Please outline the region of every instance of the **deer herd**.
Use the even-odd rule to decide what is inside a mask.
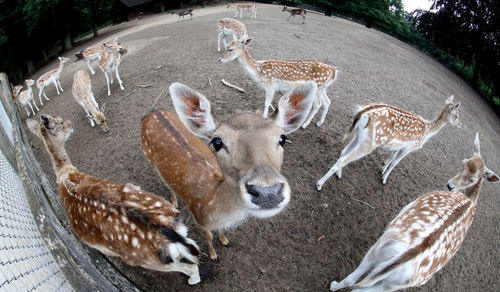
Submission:
[[[145,157],[171,191],[171,201],[129,183],[122,185],[83,173],[73,166],[65,149],[65,143],[73,132],[72,122],[41,113],[39,121],[27,119],[28,128],[41,139],[51,157],[62,202],[73,230],[83,242],[106,255],[119,257],[127,264],[164,272],[175,271],[187,274],[190,286],[201,281],[198,266],[201,253],[197,243],[188,237],[186,225],[178,218],[178,196],[184,202],[207,239],[209,259],[219,261],[212,242],[214,231],[224,246],[231,245],[224,231],[241,223],[248,217],[266,218],[280,213],[290,201],[292,189],[286,178],[281,172],[287,135],[310,124],[319,110],[323,108],[317,127],[324,123],[331,103],[326,91],[337,80],[338,72],[335,66],[316,60],[255,60],[248,52],[247,45],[251,42],[245,24],[232,18],[221,18],[217,24],[217,44],[219,52],[221,39],[225,47],[219,60],[222,64],[237,59],[247,74],[265,91],[264,114],[249,112],[237,113],[225,120],[216,119],[211,102],[201,93],[181,83],[171,83],[169,90],[175,112],[160,109],[149,112],[142,120],[141,147]],[[424,284],[451,259],[461,245],[472,222],[481,185],[484,181],[499,182],[499,177],[487,168],[480,154],[480,140],[476,133],[473,158],[464,160],[462,170],[448,182],[449,192],[439,191],[426,194],[407,205],[390,223],[381,237],[370,249],[356,270],[340,282],[331,281],[330,290],[350,288],[360,291],[392,291]],[[389,174],[406,155],[423,147],[426,141],[448,124],[460,127],[459,112],[460,102],[455,102],[453,95],[445,101],[445,107],[434,120],[427,120],[418,115],[381,102],[360,105],[351,126],[344,136],[348,142],[334,165],[316,184],[318,192],[333,174],[341,177],[343,167],[379,148],[394,151],[382,169],[382,183],[386,185]],[[114,73],[121,89],[124,89],[118,70],[125,49],[123,43],[115,40],[90,47],[80,53],[93,76],[92,60],[97,60],[106,80],[108,96]],[[110,131],[104,113],[105,104],[100,108],[93,94],[90,76],[84,69],[74,73],[72,92],[74,99],[83,109],[92,126],[98,125],[106,132]],[[58,94],[63,91],[59,80],[68,58],[59,57],[59,66],[43,75],[36,81],[41,105],[43,96],[49,101],[44,89],[53,82]],[[27,79],[27,90],[21,91],[23,86],[16,86],[13,91],[15,102],[26,110],[27,116],[36,115],[32,105],[38,110],[32,88],[35,80]],[[256,5],[231,5],[242,18],[243,10],[252,12],[251,18],[256,18]],[[276,91],[285,92],[278,101],[276,110],[269,112]],[[293,16],[300,15],[305,19],[305,10],[282,8]],[[226,43],[226,36],[233,38]]]

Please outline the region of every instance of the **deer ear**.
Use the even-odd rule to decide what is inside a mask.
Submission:
[[[310,111],[317,94],[317,87],[316,83],[312,81],[308,81],[287,93],[279,100],[277,113],[275,115],[275,123],[279,125],[286,133],[290,133],[294,131],[299,127],[300,127],[307,117]]]
[[[181,83],[173,83],[169,88],[170,93],[176,113],[187,128],[196,135],[205,139],[209,139],[216,127],[215,119],[213,115],[212,115],[210,102],[200,93]]]
[[[453,103],[454,97],[454,95],[452,95],[444,102],[447,104]]]
[[[474,143],[474,154],[476,154],[480,155],[480,144],[479,133],[476,133],[476,137]]]
[[[54,132],[54,121],[53,123],[52,118],[50,115],[42,114],[40,117],[42,126],[48,131],[53,134]]]
[[[248,45],[250,42],[251,44],[252,38],[248,38],[247,36],[244,36],[240,43],[244,46]]]
[[[34,119],[28,118],[26,121],[28,127],[31,132],[37,136],[41,138],[40,133],[40,123]]]
[[[487,168],[484,174],[484,177],[490,182],[495,182],[493,183],[499,182],[500,178],[500,177],[490,170],[488,169]]]

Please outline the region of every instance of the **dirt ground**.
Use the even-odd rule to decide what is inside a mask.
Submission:
[[[214,239],[220,263],[211,263],[206,253],[201,259],[202,283],[193,287],[187,286],[187,278],[179,273],[161,273],[127,266],[118,259],[110,259],[132,282],[145,291],[327,291],[330,281],[342,279],[357,267],[364,255],[380,236],[391,219],[407,204],[419,196],[434,190],[446,190],[446,181],[457,173],[462,159],[471,157],[475,132],[481,134],[481,151],[489,168],[500,174],[500,120],[479,95],[459,77],[437,62],[414,48],[383,33],[343,19],[308,12],[305,24],[287,22],[281,6],[258,4],[257,19],[242,19],[254,40],[249,49],[251,55],[258,59],[318,59],[335,65],[340,72],[337,82],[327,91],[332,103],[324,125],[319,128],[313,124],[288,136],[294,143],[286,146],[282,173],[288,178],[292,191],[292,200],[285,211],[268,220],[252,219],[226,233],[233,246],[227,249]],[[258,88],[237,62],[223,64],[217,63],[216,19],[234,16],[234,11],[219,6],[195,10],[193,20],[177,21],[177,16],[166,14],[147,17],[105,30],[98,42],[119,35],[128,48],[128,53],[123,56],[120,72],[126,90],[120,91],[117,81],[111,87],[112,95],[108,98],[104,74],[99,70],[91,77],[94,93],[99,104],[106,103],[106,114],[111,132],[105,133],[99,128],[91,128],[82,108],[72,99],[71,92],[72,76],[77,70],[87,69],[84,61],[73,62],[75,52],[93,44],[89,41],[64,55],[73,59],[65,66],[61,79],[65,92],[58,97],[52,85],[46,92],[52,99],[41,108],[42,113],[62,116],[73,121],[75,130],[66,147],[72,161],[79,170],[123,184],[129,182],[139,185],[144,189],[170,198],[167,188],[143,156],[140,146],[140,122],[158,96],[164,92],[155,107],[173,109],[168,93],[168,86],[173,82],[182,82],[203,93],[212,101],[214,110],[220,118],[226,118],[239,110],[263,110],[265,92]],[[460,111],[463,129],[448,125],[418,152],[410,154],[398,165],[389,177],[387,185],[382,185],[380,168],[388,156],[388,152],[378,151],[346,167],[340,180],[332,176],[320,192],[315,190],[315,183],[335,162],[342,149],[341,137],[351,124],[353,110],[357,104],[376,101],[383,101],[419,114],[428,119],[436,117],[451,93],[462,103]],[[480,196],[475,220],[462,247],[450,263],[422,288],[408,291],[499,291],[500,196],[497,185],[485,183]],[[41,142],[30,133],[33,148],[45,171],[55,184],[55,177],[48,155]],[[190,235],[207,253],[207,242],[181,202],[182,213],[190,227]],[[245,89],[247,93],[240,93],[221,84],[223,78]],[[44,72],[58,65],[55,61],[32,76],[35,80]],[[357,201],[367,201],[374,209]]]

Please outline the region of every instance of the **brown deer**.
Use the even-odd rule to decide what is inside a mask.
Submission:
[[[177,14],[179,16],[178,21],[179,21],[182,16],[183,21],[185,16],[190,15],[191,17],[191,21],[193,17],[193,9],[186,9],[188,10],[183,10],[175,12],[172,12],[172,16],[173,14]]]
[[[34,115],[36,114],[35,113],[31,104],[32,101],[37,111],[39,111],[39,108],[38,108],[34,99],[34,96],[32,88],[35,82],[31,79],[26,79],[25,82],[27,86],[27,90],[25,90],[19,93],[16,97],[16,103],[24,108],[27,114],[27,116],[30,116],[30,113],[27,107],[29,105],[33,114]],[[19,87],[17,85],[15,88],[16,92],[17,91]],[[22,90],[22,85],[21,88]]]
[[[341,152],[341,156],[332,168],[317,182],[316,187],[319,192],[324,184],[335,172],[340,179],[342,175],[342,168],[348,164],[369,154],[379,147],[385,149],[393,151],[391,157],[386,161],[382,170],[383,178],[382,182],[385,184],[389,175],[393,169],[406,155],[423,147],[427,140],[439,132],[443,127],[449,123],[460,128],[459,111],[460,102],[455,104],[453,94],[445,102],[446,105],[437,118],[431,121],[425,119],[420,116],[389,105],[384,103],[374,103],[361,105],[358,110],[351,127],[344,136],[343,140],[352,139]]]
[[[119,51],[119,49],[113,46],[109,46],[105,43],[103,43],[104,48],[105,47],[99,60],[99,67],[104,74],[106,79],[107,84],[108,96],[111,96],[110,89],[110,83],[113,84],[113,73],[115,73],[117,79],[121,90],[124,90],[123,83],[119,75],[118,69],[121,63],[121,54]]]
[[[293,15],[293,22],[294,20],[296,15],[298,15],[302,16],[304,25],[305,21],[306,10],[305,10],[301,8],[295,8],[291,9],[284,6],[282,12],[284,12],[286,11],[290,13],[290,15],[287,20],[288,22],[291,16],[292,17]]]
[[[45,88],[49,85],[53,83],[55,85],[58,96],[60,94],[59,90],[64,91],[61,86],[59,81],[64,64],[71,59],[64,57],[58,57],[60,63],[59,64],[58,68],[49,71],[40,76],[36,82],[37,87],[39,91],[39,98],[41,106],[43,105],[42,98],[42,93],[47,101],[49,99],[45,93]]]
[[[225,63],[238,59],[245,70],[258,85],[266,91],[265,102],[265,106],[263,116],[267,117],[269,107],[277,90],[289,90],[308,81],[313,81],[317,84],[318,88],[317,96],[312,109],[308,117],[302,126],[303,129],[308,126],[321,107],[323,107],[323,112],[320,119],[315,125],[319,126],[324,123],[331,102],[326,93],[327,88],[337,79],[338,72],[334,66],[315,60],[288,61],[268,60],[256,60],[251,57],[246,48],[252,39],[243,38],[242,40],[233,40],[222,54],[218,62]]]
[[[93,95],[91,83],[90,78],[87,72],[83,70],[79,70],[74,76],[72,88],[72,93],[74,98],[80,105],[85,111],[86,115],[90,122],[93,128],[95,124],[100,125],[104,132],[108,132],[109,130],[104,113],[105,108],[105,104],[100,108]]]
[[[164,110],[150,112],[142,121],[141,139],[143,153],[172,191],[172,202],[177,205],[175,193],[184,200],[198,224],[203,230],[208,241],[210,258],[217,262],[217,255],[212,243],[212,230],[218,231],[220,242],[227,247],[229,242],[224,233],[224,229],[234,226],[249,216],[262,218],[276,215],[288,204],[290,197],[290,187],[285,177],[280,173],[284,152],[283,146],[288,139],[284,135],[295,131],[302,123],[309,112],[316,94],[317,87],[314,82],[308,82],[287,93],[280,99],[277,112],[269,119],[253,113],[239,113],[223,122],[217,122],[211,110],[210,102],[200,93],[180,83],[175,83],[170,86],[170,94],[177,114]],[[196,136],[208,141],[208,146]]]
[[[370,249],[356,270],[338,284],[335,280],[331,283],[330,290],[334,291],[345,288],[355,288],[355,291],[391,291],[424,285],[437,272],[448,263],[460,247],[471,224],[475,213],[478,196],[484,179],[493,182],[498,182],[500,178],[486,167],[480,154],[479,135],[476,134],[473,157],[463,161],[463,168],[457,175],[448,182],[448,188],[454,192],[433,192],[422,196],[405,207],[391,222],[381,237]],[[464,193],[456,192],[463,189]],[[363,279],[358,281],[364,275]]]
[[[98,60],[100,59],[103,53],[105,48],[104,44],[98,44],[85,49],[77,54],[75,55],[79,58],[84,58],[90,71],[93,76],[96,73],[92,67],[92,61],[97,59]],[[115,49],[122,55],[127,51],[123,43],[118,41],[118,38],[115,38],[115,40],[107,42],[106,45]]]
[[[226,36],[230,35],[235,39],[240,39],[247,38],[247,33],[246,26],[241,22],[235,19],[229,18],[223,18],[218,20],[217,30],[218,34],[218,51],[220,51],[220,47],[221,37],[224,44],[224,48],[227,48]]]
[[[251,14],[250,18],[256,18],[257,9],[256,5],[248,4],[238,4],[236,5],[230,4],[226,7],[229,8],[235,8],[236,10],[234,17],[237,17],[238,13],[240,13],[240,19],[241,19],[243,14],[243,10],[249,11]]]
[[[72,123],[59,117],[54,118],[48,115],[41,114],[41,123],[31,119],[26,120],[30,130],[42,140],[51,158],[59,187],[60,198],[68,216],[69,221],[76,235],[86,244],[109,256],[119,256],[126,264],[164,272],[175,271],[181,272],[189,276],[188,283],[192,285],[200,282],[198,267],[198,261],[199,249],[195,242],[187,237],[187,227],[175,217],[179,212],[170,202],[154,194],[144,191],[132,184],[119,185],[111,181],[89,175],[78,171],[72,164],[65,150],[65,143],[73,131]],[[182,258],[186,259],[190,263],[181,263]]]

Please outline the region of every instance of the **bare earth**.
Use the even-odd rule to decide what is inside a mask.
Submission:
[[[407,204],[419,196],[434,190],[444,190],[448,179],[457,173],[461,160],[471,156],[474,134],[479,131],[481,138],[481,151],[488,166],[495,172],[500,173],[500,120],[477,93],[461,79],[436,61],[410,46],[380,32],[343,19],[308,13],[304,26],[298,18],[295,24],[285,21],[289,14],[281,13],[281,6],[259,4],[257,19],[242,19],[254,40],[248,51],[257,59],[316,59],[332,63],[341,71],[338,80],[328,91],[332,104],[324,125],[318,128],[313,124],[290,135],[294,143],[286,146],[283,173],[289,180],[292,190],[292,200],[284,212],[268,220],[253,219],[226,233],[232,245],[229,249],[214,240],[220,263],[212,263],[206,254],[201,258],[202,283],[193,287],[187,286],[187,278],[179,273],[162,273],[126,266],[117,258],[110,259],[137,286],[148,291],[327,291],[330,281],[342,279],[356,268],[367,251],[383,232],[390,220]],[[116,81],[111,88],[112,96],[107,98],[105,78],[95,63],[97,74],[91,77],[94,93],[99,104],[106,103],[106,114],[111,131],[106,134],[99,128],[91,128],[83,110],[71,97],[71,86],[74,72],[87,68],[84,62],[68,62],[60,81],[65,91],[58,97],[52,85],[46,92],[52,99],[43,106],[41,112],[73,120],[75,132],[67,144],[68,155],[79,170],[120,183],[131,182],[169,199],[168,190],[143,156],[140,146],[140,120],[150,109],[156,98],[165,90],[155,107],[173,109],[168,93],[168,86],[173,82],[182,82],[202,92],[213,102],[215,111],[223,119],[240,110],[262,110],[264,105],[264,91],[258,88],[238,63],[219,64],[216,40],[216,22],[218,18],[234,16],[234,11],[219,6],[194,10],[194,20],[177,21],[177,15],[162,14],[107,29],[99,41],[104,41],[119,35],[128,48],[128,53],[124,56],[119,70],[126,90],[121,92]],[[463,103],[460,110],[463,129],[447,126],[421,149],[402,160],[389,177],[387,185],[382,185],[380,169],[389,153],[378,151],[344,169],[342,180],[332,177],[318,193],[314,184],[336,161],[342,148],[341,137],[351,124],[355,104],[377,101],[383,101],[433,119],[440,111],[450,94]],[[500,201],[498,186],[485,183],[480,197],[475,220],[462,247],[452,261],[419,291],[500,291],[499,277]],[[36,156],[55,185],[55,176],[48,156],[41,141],[29,133]],[[182,203],[183,216],[190,227],[190,235],[207,252],[207,243]],[[221,84],[222,78],[245,89],[247,93],[240,93]],[[75,52],[91,45],[91,40],[65,55],[74,59]],[[31,76],[36,78],[46,71],[57,66],[55,62]],[[374,209],[356,200],[367,201]],[[152,85],[142,89],[139,85]],[[119,99],[134,90],[129,96]]]

